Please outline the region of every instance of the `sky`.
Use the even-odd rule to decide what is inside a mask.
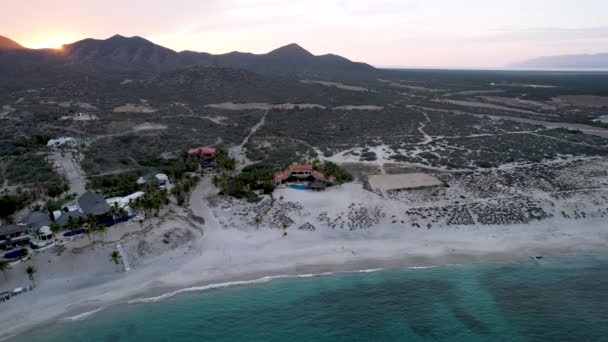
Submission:
[[[55,47],[84,38],[104,39],[116,34],[127,36],[138,35],[176,51],[187,50],[221,53],[236,51],[264,53],[294,41],[315,54],[333,53],[381,67],[463,67],[486,68],[501,67],[534,57],[552,55],[608,52],[608,0],[317,0],[108,0],[1,0],[0,33],[30,48]]]

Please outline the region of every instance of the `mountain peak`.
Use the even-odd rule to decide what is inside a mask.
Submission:
[[[277,56],[294,58],[313,57],[314,55],[296,43],[292,43],[285,46],[276,49],[268,53],[269,56]]]
[[[26,48],[16,42],[6,37],[0,35],[0,49],[20,50],[24,49]]]
[[[110,42],[145,42],[153,44],[153,43],[144,38],[137,36],[128,37],[118,34],[116,34],[111,37],[105,40],[105,41]]]

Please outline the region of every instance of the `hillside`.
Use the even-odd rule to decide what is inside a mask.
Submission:
[[[0,36],[0,49],[4,49],[19,50],[24,49],[26,48],[22,46],[16,42],[8,38],[1,35]]]
[[[368,73],[375,70],[372,66],[362,63],[357,63],[336,55],[328,55],[316,56],[296,44],[290,44],[265,54],[257,54],[234,52],[219,55],[190,51],[177,52],[159,45],[140,37],[127,37],[116,35],[104,40],[89,38],[65,45],[61,51],[47,50],[20,50],[20,56],[0,54],[0,64],[15,63],[15,59],[22,59],[17,63],[25,63],[32,69],[45,68],[57,64],[89,73],[114,74],[128,72],[136,72],[155,73],[180,69],[196,66],[210,66],[242,68],[261,73],[304,76],[326,76],[359,73]],[[21,46],[9,39],[5,39],[4,43],[11,52]]]

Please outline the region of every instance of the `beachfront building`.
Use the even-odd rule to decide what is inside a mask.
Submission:
[[[277,186],[278,186],[285,183],[290,177],[290,173],[288,172],[282,172],[274,175],[274,185]]]
[[[100,220],[107,218],[110,210],[110,207],[104,198],[100,195],[92,191],[88,191],[80,197],[79,197],[77,201],[78,205],[82,212],[86,215],[93,214]]]
[[[48,213],[36,211],[29,214],[25,219],[21,220],[15,225],[0,225],[0,250],[8,250],[29,245],[36,237],[39,230],[44,227],[49,227],[52,222]]]
[[[331,179],[321,172],[314,171],[312,165],[302,164],[293,164],[289,166],[288,170],[275,174],[273,180],[275,187],[291,181],[298,182],[308,182],[307,188],[313,190],[322,190],[331,184]]]
[[[217,152],[216,148],[210,147],[196,147],[198,148],[193,148],[187,151],[188,158],[192,158],[196,157],[200,158],[200,162],[202,166],[207,167],[215,167],[215,157]]]
[[[33,249],[40,249],[47,248],[53,246],[55,242],[53,234],[49,226],[44,226],[36,231],[36,233],[30,243]]]
[[[125,213],[126,213],[127,219],[134,215],[133,209],[131,207],[131,203],[137,199],[145,195],[145,192],[139,191],[124,197],[117,197],[105,199],[109,206],[115,206],[124,209]]]
[[[36,211],[31,213],[25,218],[24,223],[29,229],[29,234],[32,238],[31,237],[30,243],[31,247],[35,249],[39,249],[47,247],[54,245],[54,237],[50,229],[52,222],[49,214],[45,212]]]
[[[25,218],[24,223],[28,228],[31,232],[35,232],[44,227],[49,227],[52,223],[51,219],[48,213],[39,211],[36,211],[31,213]]]
[[[88,191],[80,197],[79,197],[75,204],[69,205],[64,207],[60,210],[53,212],[54,222],[63,227],[67,226],[71,220],[88,219],[89,215],[94,215],[97,219],[98,223],[108,226],[112,226],[118,222],[127,221],[133,214],[130,204],[136,199],[144,195],[144,192],[136,192],[130,195],[123,197],[117,197],[105,199],[100,195],[92,191]],[[118,217],[116,213],[111,213],[112,206],[116,206],[125,210],[125,214],[119,214],[124,217]]]
[[[77,209],[65,211],[58,211],[54,212],[55,219],[55,223],[62,227],[66,227],[70,221],[70,218],[73,218],[73,220],[77,220],[81,218],[86,219],[86,215],[78,208]]]
[[[29,244],[32,238],[30,231],[27,225],[23,224],[14,225],[10,224],[8,225],[2,224],[0,227],[0,249],[5,251],[13,249],[17,247],[30,245]]]
[[[312,165],[301,164],[297,164],[293,164],[289,166],[289,171],[290,177],[293,177],[299,179],[304,179],[308,178],[312,175],[313,171],[313,169]]]

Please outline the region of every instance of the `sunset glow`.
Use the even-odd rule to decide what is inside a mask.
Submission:
[[[446,1],[438,0],[383,0],[378,4],[368,1],[312,0],[306,3],[283,0],[253,0],[209,1],[181,0],[179,6],[170,6],[166,1],[150,0],[146,2],[146,10],[142,12],[141,1],[56,0],[42,11],[31,11],[43,1],[21,0],[4,2],[0,17],[2,34],[30,48],[56,48],[86,38],[105,39],[114,35],[141,36],[176,51],[189,50],[216,53],[225,53],[236,50],[258,53],[264,53],[280,46],[295,42],[316,54],[333,53],[378,66],[467,67],[498,67],[539,56],[578,53],[602,53],[608,43],[608,1],[596,0],[567,1],[563,0],[517,0],[496,2],[479,0]]]
[[[48,48],[53,49],[61,49],[63,45],[68,43],[71,41],[67,39],[57,38],[46,38],[44,39],[38,40],[30,42],[25,42],[23,45],[29,48],[36,49]]]

